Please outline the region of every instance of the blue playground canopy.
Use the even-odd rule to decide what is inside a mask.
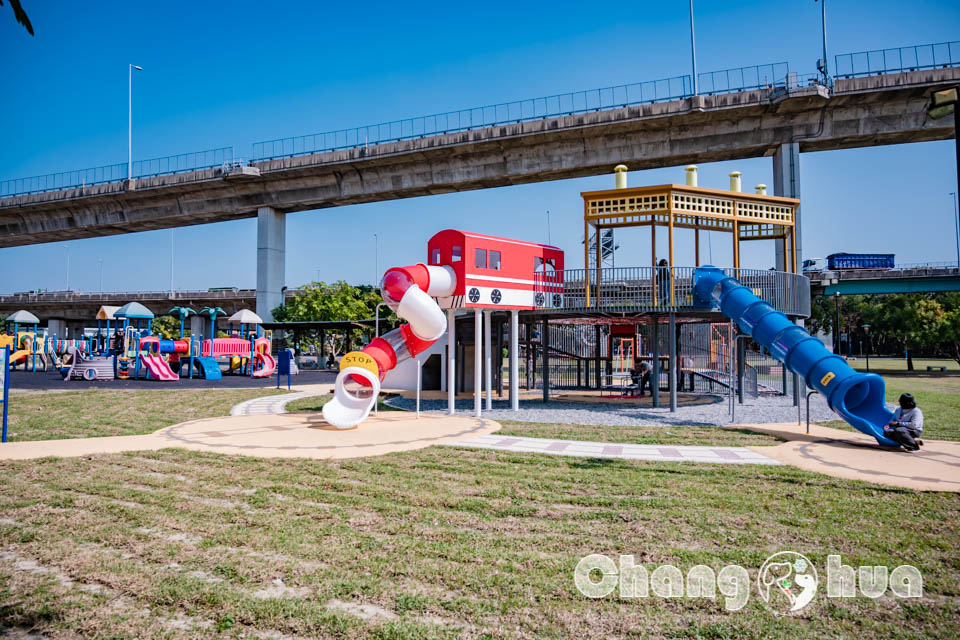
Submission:
[[[137,302],[130,302],[117,309],[113,314],[115,318],[142,319],[150,319],[154,318],[154,314],[151,311],[141,304]]]

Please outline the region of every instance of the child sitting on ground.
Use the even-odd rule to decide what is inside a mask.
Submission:
[[[924,418],[922,412],[917,406],[913,394],[905,393],[900,396],[899,401],[900,406],[894,411],[895,419],[884,430],[884,435],[900,444],[908,451],[917,451],[924,443],[920,438],[922,434]]]

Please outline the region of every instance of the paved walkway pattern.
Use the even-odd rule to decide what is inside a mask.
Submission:
[[[279,414],[287,413],[285,408],[288,403],[301,398],[319,395],[317,391],[303,391],[281,395],[261,397],[242,402],[231,408],[230,416],[247,415],[256,415]]]
[[[588,457],[665,462],[693,462],[704,463],[778,465],[783,463],[743,447],[643,445],[585,441],[562,440],[500,435],[494,433],[445,445],[450,446],[500,450],[521,453],[536,453],[580,457]]]

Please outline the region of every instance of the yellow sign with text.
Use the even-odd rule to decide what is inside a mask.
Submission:
[[[354,351],[346,354],[340,360],[339,368],[341,371],[349,367],[360,367],[371,371],[374,375],[379,377],[379,372],[377,362],[370,356],[362,352]]]
[[[821,385],[826,386],[834,379],[835,375],[833,372],[828,372],[821,378],[820,383]]]

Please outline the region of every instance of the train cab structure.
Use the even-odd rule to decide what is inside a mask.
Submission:
[[[428,242],[428,264],[432,266],[450,266],[456,274],[456,287],[452,296],[438,300],[441,307],[457,309],[466,308],[533,310],[549,305],[562,306],[564,251],[554,246],[458,230],[448,229],[435,234]]]

